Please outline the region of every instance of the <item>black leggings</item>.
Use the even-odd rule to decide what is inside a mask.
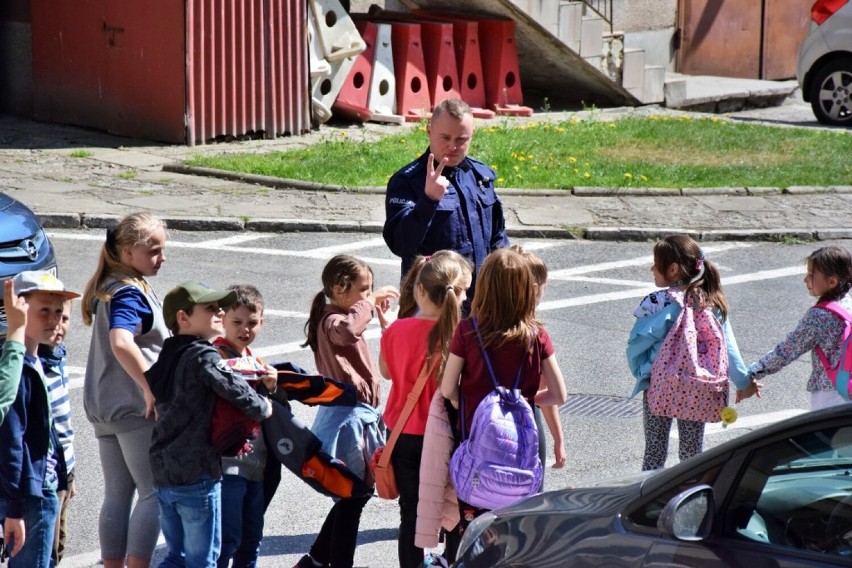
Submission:
[[[369,500],[371,496],[358,498],[340,499],[329,512],[323,525],[310,550],[311,557],[322,564],[334,568],[352,568],[353,564],[361,515],[364,507]]]

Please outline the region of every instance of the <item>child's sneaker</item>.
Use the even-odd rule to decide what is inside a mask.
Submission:
[[[327,568],[327,565],[318,562],[312,558],[310,554],[305,554],[296,564],[293,568]]]
[[[423,567],[433,567],[448,568],[448,563],[446,559],[438,553],[432,552],[426,552],[424,555]]]

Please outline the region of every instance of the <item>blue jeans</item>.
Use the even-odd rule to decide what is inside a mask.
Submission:
[[[51,564],[51,557],[54,538],[56,519],[58,512],[58,500],[54,489],[44,489],[41,496],[25,496],[23,518],[25,530],[25,538],[24,545],[17,555],[9,559],[9,568],[49,568]],[[6,519],[6,503],[0,499],[0,519]],[[14,546],[14,542],[6,542],[9,552]]]
[[[196,483],[183,486],[155,487],[160,510],[160,522],[167,548],[167,555],[159,567],[215,568],[221,547],[221,480],[205,479]]]
[[[264,517],[264,481],[253,481],[237,475],[224,475],[222,482],[221,496],[222,506],[222,550],[218,562],[218,568],[227,568],[232,558],[234,568],[256,568],[263,531]]]

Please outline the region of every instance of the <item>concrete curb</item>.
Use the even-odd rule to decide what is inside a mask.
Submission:
[[[506,228],[508,236],[515,238],[541,238],[575,240],[580,239],[602,241],[653,241],[674,233],[689,235],[697,241],[757,241],[780,242],[791,240],[800,241],[818,241],[852,239],[852,229],[827,228],[823,229],[696,230],[673,227],[669,228],[621,227],[585,227],[557,228],[546,226],[515,226]],[[239,218],[219,217],[188,217],[162,216],[169,229],[184,231],[249,231],[279,233],[303,232],[318,233],[338,233],[347,232],[371,234],[381,234],[383,225],[379,222],[357,222],[290,219],[252,219],[245,221]],[[102,229],[114,226],[122,216],[67,213],[38,214],[45,229]]]
[[[775,194],[802,194],[839,193],[852,194],[852,186],[826,186],[754,187],[672,188],[575,186],[561,190],[538,189],[500,188],[497,192],[502,196],[548,197],[557,195],[564,196],[567,192],[578,197],[642,197],[682,196],[733,195],[765,196]],[[366,186],[352,187],[237,172],[172,163],[162,165],[162,171],[181,174],[216,178],[282,189],[317,191],[385,194],[386,187]]]

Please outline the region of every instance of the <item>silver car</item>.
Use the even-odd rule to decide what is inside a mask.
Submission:
[[[56,260],[53,248],[37,216],[23,204],[9,196],[0,193],[0,286],[6,280],[25,270],[47,270],[56,274]],[[1,289],[0,290],[0,344],[6,339],[6,318]]]
[[[812,21],[809,33],[799,52],[797,66],[797,78],[805,101],[810,102],[815,115],[822,124],[846,126],[852,125],[852,0],[817,0],[810,11]]]
[[[636,477],[540,494],[508,507],[483,514],[472,522],[462,539],[455,568],[809,568],[852,565],[852,403],[829,409],[811,412],[760,429],[728,441],[668,469]]]

